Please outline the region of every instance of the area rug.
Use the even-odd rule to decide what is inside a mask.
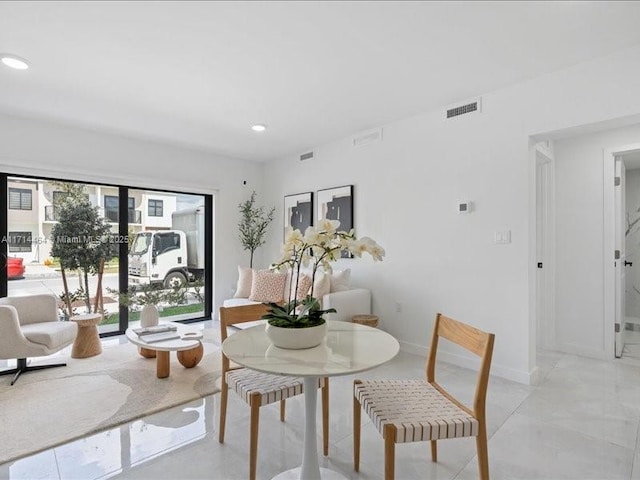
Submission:
[[[0,450],[0,464],[154,413],[219,391],[221,364],[218,333],[206,328],[203,337],[204,357],[195,368],[186,369],[178,362],[175,351],[171,353],[171,373],[168,378],[158,379],[155,372],[157,360],[142,358],[133,344],[118,344],[113,340],[105,343],[102,354],[87,359],[71,359],[67,355],[39,362],[35,360],[30,364],[67,362],[67,367],[24,373],[13,387],[8,385],[12,376],[0,377],[0,435],[2,446]]]

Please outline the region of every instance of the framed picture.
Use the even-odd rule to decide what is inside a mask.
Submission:
[[[284,197],[284,230],[286,231],[287,227],[300,230],[304,235],[305,229],[313,224],[313,192],[307,192],[293,195],[288,195]]]
[[[353,210],[353,185],[349,185],[327,189],[317,191],[317,217],[318,221],[325,219],[337,220],[340,221],[339,231],[349,231],[354,227]],[[342,251],[342,258],[351,258],[351,256],[347,251]]]

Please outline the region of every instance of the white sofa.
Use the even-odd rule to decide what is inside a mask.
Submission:
[[[354,315],[371,313],[371,291],[363,288],[352,288],[350,284],[351,269],[345,269],[326,274],[320,273],[316,275],[315,292],[326,292],[321,299],[322,309],[334,308],[336,313],[326,315],[325,319],[339,321],[351,321]],[[223,301],[223,307],[229,307],[259,303],[259,302],[249,300],[252,291],[255,287],[256,293],[255,299],[264,298],[264,292],[258,292],[265,283],[276,289],[275,295],[279,294],[277,282],[269,280],[270,272],[253,270],[245,267],[238,267],[239,278],[234,298]],[[284,290],[281,297],[289,298],[287,285],[292,281],[287,276],[288,280],[282,279]],[[306,272],[307,280],[311,278],[310,272]]]
[[[362,288],[352,288],[352,289],[325,294],[322,298],[322,305],[323,309],[335,308],[338,313],[329,314],[324,317],[328,320],[347,321],[351,321],[353,315],[360,314],[371,314],[371,294],[370,290]],[[223,301],[223,307],[229,307],[259,303],[251,301],[247,298],[232,298]]]

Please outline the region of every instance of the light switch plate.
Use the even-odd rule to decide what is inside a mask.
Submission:
[[[494,243],[497,244],[510,244],[511,242],[511,231],[509,230],[502,230],[500,231],[496,231],[494,234]]]

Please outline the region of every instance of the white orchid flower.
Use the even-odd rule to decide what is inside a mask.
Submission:
[[[372,239],[368,237],[363,237],[359,240],[364,244],[365,251],[371,255],[375,261],[382,261],[382,259],[385,255],[385,250],[380,246]]]
[[[341,224],[338,220],[324,219],[319,221],[317,227],[319,231],[326,232],[328,235],[333,236]]]
[[[376,244],[373,248],[371,252],[374,261],[382,261],[386,253],[384,249],[378,245]]]
[[[282,255],[279,263],[275,264],[270,268],[290,270],[295,273],[292,279],[292,285],[296,285],[301,267],[310,268],[315,272],[319,267],[327,273],[333,272],[331,264],[341,258],[342,251],[347,250],[357,257],[361,257],[363,253],[369,253],[375,261],[381,261],[385,255],[385,251],[373,239],[366,237],[357,240],[353,228],[348,232],[339,230],[340,221],[326,219],[318,222],[318,225],[308,227],[303,234],[300,230],[295,230],[289,227],[285,234],[285,241],[282,248]]]

